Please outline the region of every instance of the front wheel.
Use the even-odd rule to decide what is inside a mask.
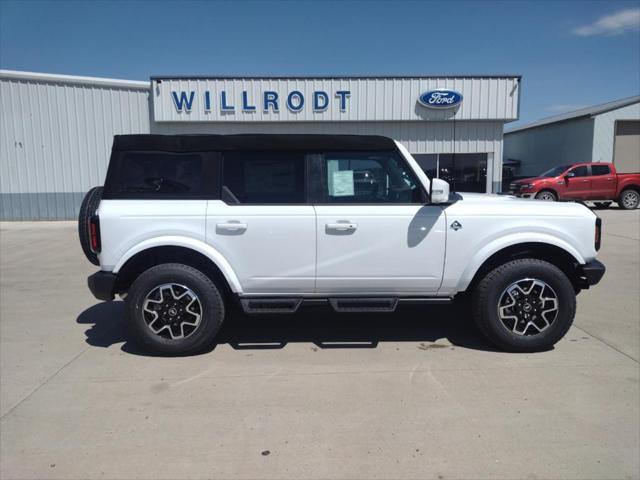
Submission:
[[[155,266],[141,274],[132,284],[127,297],[127,313],[130,333],[136,342],[146,350],[160,355],[187,355],[199,352],[212,344],[224,318],[225,313],[224,302],[219,290],[209,277],[195,268],[183,264],[169,263]]]
[[[535,199],[545,201],[557,201],[557,197],[554,193],[554,192],[548,190],[544,190],[535,195]]]
[[[629,210],[636,209],[640,203],[640,193],[637,191],[632,189],[628,189],[621,192],[618,201],[619,206],[625,209]]]
[[[576,309],[576,300],[575,291],[572,284],[564,273],[554,265],[538,259],[518,259],[500,266],[489,273],[479,282],[472,294],[472,306],[474,319],[482,333],[493,343],[502,349],[514,352],[532,352],[548,350],[566,334],[572,324]]]

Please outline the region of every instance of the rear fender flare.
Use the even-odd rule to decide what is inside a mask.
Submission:
[[[232,267],[223,255],[217,250],[210,245],[200,240],[188,237],[176,236],[161,236],[143,241],[130,248],[119,260],[113,270],[116,275],[127,261],[139,253],[151,248],[158,247],[181,247],[193,250],[203,255],[211,260],[223,274],[232,292],[237,293],[242,293],[242,288],[238,278]]]

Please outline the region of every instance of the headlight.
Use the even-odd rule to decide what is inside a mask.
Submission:
[[[527,189],[532,188],[535,186],[532,184],[522,184],[521,187],[521,189]]]

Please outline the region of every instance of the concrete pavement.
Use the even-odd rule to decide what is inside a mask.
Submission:
[[[74,223],[3,223],[0,232],[0,478],[447,478],[640,478],[640,211],[600,211],[605,226],[601,259],[609,269],[601,285],[579,294],[576,324],[553,351],[523,356],[496,352],[482,340],[459,309],[447,307],[403,309],[392,315],[335,315],[326,310],[304,310],[293,316],[248,318],[235,312],[222,330],[219,344],[210,353],[188,358],[161,358],[146,356],[127,340],[121,302],[97,303],[85,288],[86,276],[95,270],[81,255]]]

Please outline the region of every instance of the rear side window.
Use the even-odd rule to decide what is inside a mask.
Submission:
[[[608,165],[592,165],[592,175],[596,176],[601,175],[609,175],[610,173],[610,169]]]
[[[305,187],[305,154],[301,152],[283,152],[235,151],[223,153],[223,190],[222,197],[228,203],[253,204],[300,204],[306,202]]]
[[[218,195],[219,185],[219,163],[214,154],[197,153],[139,152],[124,152],[114,155],[105,186],[105,198],[123,199],[150,198],[184,199],[205,198],[213,198]]]

